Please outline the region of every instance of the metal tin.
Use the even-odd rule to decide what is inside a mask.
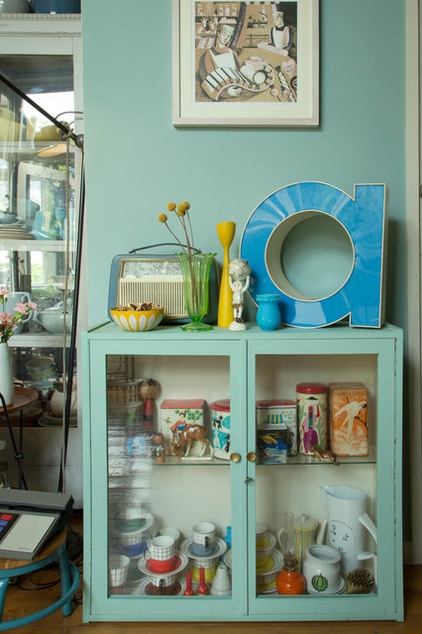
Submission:
[[[173,452],[173,448],[179,439],[180,432],[189,424],[204,425],[204,417],[205,399],[167,399],[162,401],[160,408],[161,412],[161,426],[160,430],[164,436],[166,447],[170,452]],[[192,457],[199,455],[202,448],[200,443],[194,442],[190,451]]]
[[[327,386],[321,383],[308,382],[296,385],[297,397],[297,409],[299,440],[299,453],[313,456],[312,445],[316,445],[321,449],[325,449],[327,440]]]
[[[287,429],[287,447],[289,456],[295,456],[297,452],[297,405],[294,400],[286,399],[272,399],[270,400],[260,400],[256,401],[256,419],[257,429]]]
[[[257,430],[257,438],[258,458],[260,463],[267,464],[285,464],[287,461],[287,437],[288,433],[287,429],[272,429],[261,429]]]
[[[211,414],[212,436],[212,443],[214,450],[214,457],[229,461],[230,453],[230,399],[221,399],[210,404]]]
[[[330,448],[337,456],[367,456],[369,452],[368,441],[368,390],[361,382],[343,383],[336,382],[329,384],[329,411],[330,433]]]

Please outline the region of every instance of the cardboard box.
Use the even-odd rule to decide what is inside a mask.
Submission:
[[[332,452],[338,456],[367,456],[369,452],[368,433],[368,390],[362,383],[355,382],[351,383],[329,383],[329,413],[330,447]]]

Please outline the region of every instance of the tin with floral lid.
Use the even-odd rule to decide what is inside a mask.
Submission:
[[[313,447],[317,447],[322,450],[326,448],[327,438],[327,385],[315,382],[307,382],[296,385],[297,399],[297,412],[299,439],[299,453],[309,455],[314,455]]]

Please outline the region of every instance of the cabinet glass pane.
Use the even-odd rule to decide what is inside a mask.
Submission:
[[[230,563],[231,489],[229,450],[230,431],[226,431],[226,442],[222,450],[214,455],[219,431],[224,430],[224,415],[211,408],[215,402],[230,397],[230,365],[228,357],[218,356],[142,355],[134,357],[107,355],[108,516],[109,594],[136,594],[142,596],[177,596],[183,594],[191,576],[195,595],[204,582],[210,593],[220,563],[228,557]],[[225,580],[229,580],[229,566],[224,566]],[[231,596],[231,587],[225,589],[221,596]]]
[[[376,475],[377,415],[377,355],[282,355],[263,354],[256,356],[256,444],[257,452],[256,485],[256,595],[299,594],[298,585],[293,593],[288,586],[300,572],[305,576],[305,593],[321,596],[343,595],[345,591],[347,574],[359,568],[361,576],[374,592],[376,572],[377,479]],[[297,559],[297,572],[290,570],[290,553]],[[297,394],[297,384],[304,384]]]

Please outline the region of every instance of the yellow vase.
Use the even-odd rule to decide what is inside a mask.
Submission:
[[[223,264],[219,296],[217,326],[228,328],[233,319],[232,295],[233,295],[230,284],[228,269],[230,261],[229,250],[234,238],[236,228],[236,224],[230,221],[226,221],[217,224],[217,231],[220,242],[223,248]]]

